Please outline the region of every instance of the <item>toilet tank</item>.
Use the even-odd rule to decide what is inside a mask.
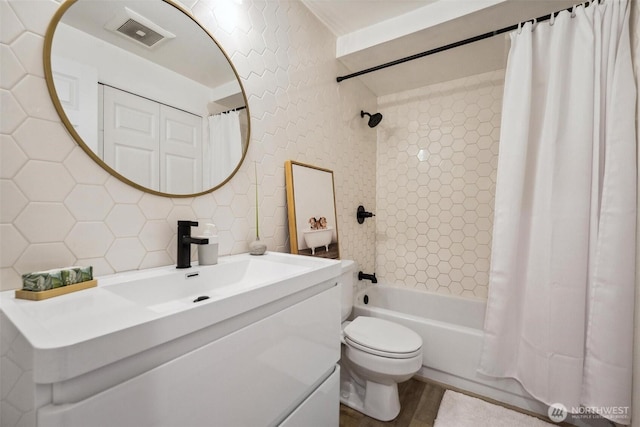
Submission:
[[[341,260],[342,268],[342,272],[339,281],[341,284],[342,299],[341,297],[342,321],[346,320],[349,316],[352,310],[354,298],[354,285],[356,270],[356,263],[352,260]]]

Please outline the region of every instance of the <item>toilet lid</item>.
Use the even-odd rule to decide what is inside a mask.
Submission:
[[[399,355],[404,354],[414,354],[422,348],[422,340],[420,336],[410,329],[401,325],[379,318],[360,316],[355,319],[345,327],[343,332],[347,340],[358,345],[361,350],[364,347],[374,351],[371,352],[379,352]]]

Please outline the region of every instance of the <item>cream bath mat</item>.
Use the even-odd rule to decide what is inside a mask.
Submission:
[[[551,424],[534,417],[519,413],[503,407],[486,402],[482,400],[449,390],[447,390],[444,395],[433,427],[542,427],[557,426],[557,424]]]

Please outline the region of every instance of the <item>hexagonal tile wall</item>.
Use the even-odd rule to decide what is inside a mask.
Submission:
[[[378,135],[376,270],[382,281],[390,284],[452,294],[486,298],[487,291],[500,120],[504,73],[498,71],[435,85],[412,91],[379,98],[379,110],[384,114],[385,122]]]
[[[220,233],[220,255],[245,252],[255,235],[255,191],[254,161],[258,169],[260,236],[271,251],[288,252],[289,246],[283,162],[290,159],[334,170],[342,258],[350,258],[373,271],[375,228],[358,226],[354,214],[359,203],[374,207],[375,199],[375,135],[358,116],[361,108],[375,108],[376,97],[356,80],[337,89],[335,78],[342,71],[335,57],[335,37],[302,3],[285,0],[232,2],[209,0],[190,0],[184,3],[231,57],[246,90],[251,118],[251,140],[244,164],[226,185],[212,193],[195,198],[166,198],[144,193],[113,178],[77,146],[60,122],[46,89],[42,59],[43,35],[60,1],[0,0],[0,163],[1,229],[0,266],[0,291],[20,287],[22,273],[76,264],[93,265],[96,276],[175,263],[176,220],[185,219],[216,223]]]
[[[286,252],[289,248],[284,181],[284,161],[290,159],[334,170],[341,257],[356,260],[363,271],[374,271],[387,282],[444,292],[482,296],[486,294],[502,77],[497,72],[378,99],[355,78],[336,88],[335,77],[345,71],[335,58],[335,37],[299,2],[280,0],[221,3],[213,0],[189,0],[186,5],[220,43],[234,63],[247,93],[251,118],[251,140],[245,163],[224,187],[200,198],[174,199],[145,194],[114,179],[92,162],[63,129],[46,90],[42,61],[43,34],[59,3],[53,0],[38,1],[0,0],[0,173],[2,202],[16,203],[1,210],[0,290],[18,288],[21,273],[79,263],[93,265],[97,274],[110,274],[124,269],[152,267],[174,263],[175,218],[186,214],[191,219],[219,224],[222,255],[246,251],[255,229],[253,161],[257,162],[260,193],[261,236],[270,250]],[[635,69],[639,71],[640,37],[637,0],[632,2],[632,26]],[[380,111],[386,116],[382,125],[372,131],[358,115],[361,109]],[[354,210],[361,204],[377,214],[376,220],[357,224]],[[42,230],[39,224],[47,212],[36,212],[42,206],[54,214],[53,230]],[[229,7],[235,8],[235,24],[229,20],[218,22]],[[135,225],[122,224],[127,211],[135,213]]]

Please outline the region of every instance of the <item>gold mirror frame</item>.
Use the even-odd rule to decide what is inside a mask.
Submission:
[[[102,168],[121,181],[141,191],[164,197],[186,198],[199,196],[212,192],[225,185],[238,171],[246,156],[251,138],[251,124],[249,106],[245,90],[241,80],[235,67],[226,52],[215,39],[211,33],[203,26],[198,21],[187,9],[171,0],[159,0],[173,7],[184,14],[207,34],[211,40],[224,56],[232,70],[240,87],[244,101],[247,117],[247,128],[246,143],[239,162],[227,178],[212,188],[194,194],[176,194],[166,193],[151,189],[132,181],[119,173],[101,159],[83,140],[71,123],[61,103],[54,84],[51,56],[54,34],[59,22],[66,11],[74,4],[82,0],[65,0],[55,12],[45,34],[43,57],[45,80],[50,97],[59,116],[65,127],[79,146]]]
[[[289,160],[285,164],[285,176],[290,244],[290,253],[326,258],[340,259],[334,178],[332,170],[322,168]],[[323,225],[321,219],[325,220]]]

